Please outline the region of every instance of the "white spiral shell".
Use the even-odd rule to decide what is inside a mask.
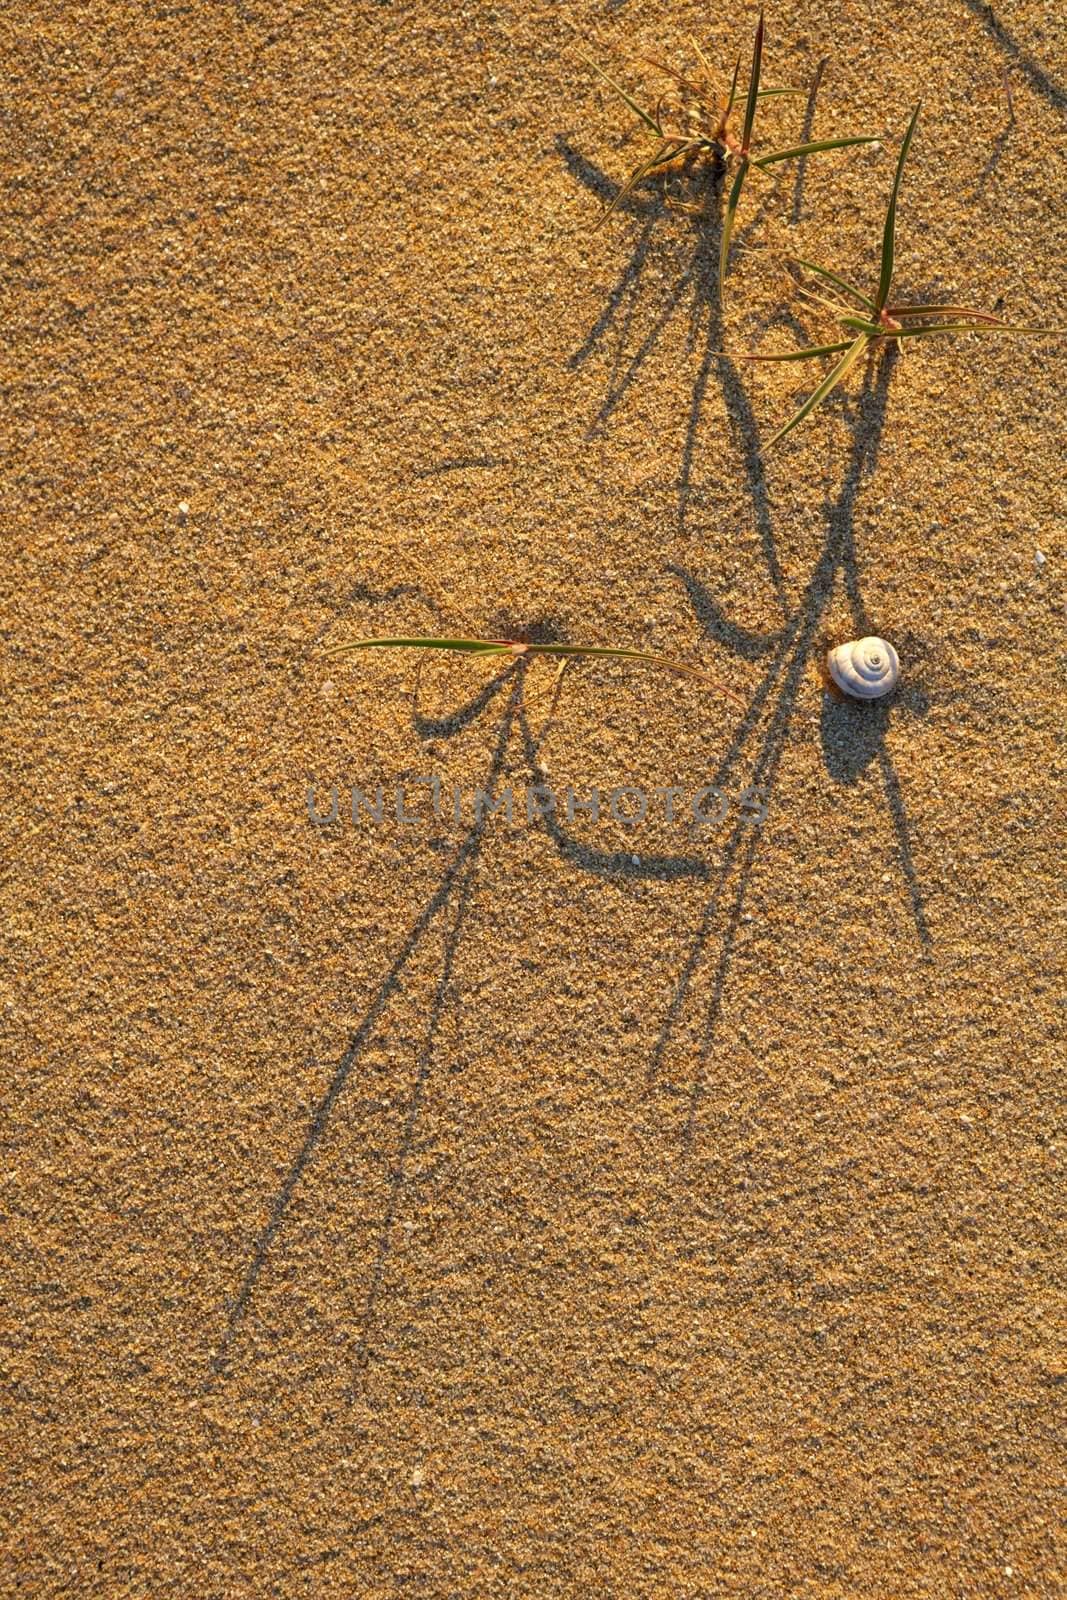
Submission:
[[[864,700],[877,698],[889,694],[899,678],[899,659],[893,646],[886,640],[872,636],[841,644],[828,652],[827,666],[834,683],[849,696]]]

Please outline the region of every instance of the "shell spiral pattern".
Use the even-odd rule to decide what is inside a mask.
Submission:
[[[841,644],[830,651],[827,658],[827,664],[830,675],[839,688],[848,695],[858,699],[874,699],[888,694],[896,684],[899,674],[899,659],[893,646],[886,640],[872,636]]]

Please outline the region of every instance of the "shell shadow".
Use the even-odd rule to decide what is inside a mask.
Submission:
[[[828,690],[824,691],[820,717],[820,739],[824,764],[830,777],[837,783],[854,784],[875,757],[881,757],[891,715],[905,713],[919,717],[925,716],[929,709],[929,698],[923,689],[915,684],[902,683],[896,686],[894,692],[884,699],[865,702],[837,697]]]
[[[820,737],[824,763],[831,778],[837,783],[854,784],[876,756],[883,743],[889,720],[891,699],[872,701],[866,704],[856,701],[836,700],[827,690],[823,695],[820,723]]]

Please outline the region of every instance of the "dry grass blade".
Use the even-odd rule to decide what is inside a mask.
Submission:
[[[656,58],[646,56],[641,58],[643,63],[671,78],[692,95],[699,97],[706,91],[703,86],[688,78],[676,69],[661,61]]]
[[[552,643],[554,644],[533,644],[526,647],[529,653],[573,657],[590,657],[632,661],[657,667],[704,682],[743,706],[748,703],[739,694],[726,688],[701,669],[680,661],[653,653],[624,647],[603,647]]]
[[[854,308],[850,308],[812,289],[803,286],[798,289],[799,297],[808,304],[825,308],[831,310],[837,318],[841,319],[854,315]]]
[[[705,73],[709,83],[715,75],[698,41],[694,36],[690,36],[690,41],[696,54],[701,66]]]

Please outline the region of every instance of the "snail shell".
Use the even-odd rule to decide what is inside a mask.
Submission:
[[[831,677],[838,687],[848,695],[863,700],[878,698],[887,694],[893,689],[899,676],[899,659],[893,646],[886,640],[872,636],[842,644],[829,651],[826,664]]]

